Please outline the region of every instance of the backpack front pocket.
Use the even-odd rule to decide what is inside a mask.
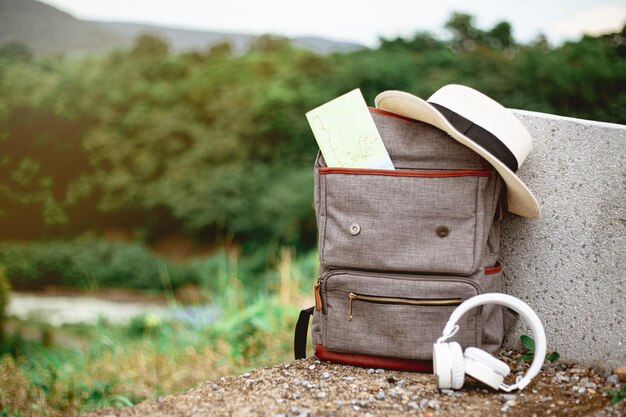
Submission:
[[[427,171],[407,170],[378,170],[320,167],[318,171],[320,191],[320,215],[318,219],[320,231],[320,258],[322,265],[331,268],[364,269],[371,270],[469,275],[477,269],[483,248],[476,245],[484,228],[484,212],[492,209],[484,207],[483,194],[492,175],[491,170],[431,170]]]
[[[432,356],[432,345],[440,335],[452,311],[465,300],[482,292],[477,284],[466,278],[455,277],[380,274],[358,271],[332,271],[320,279],[322,301],[323,329],[322,343],[327,350],[343,353],[351,353],[420,360],[429,360]],[[464,346],[477,346],[480,339],[479,308],[463,316],[459,324],[461,329],[454,338]]]

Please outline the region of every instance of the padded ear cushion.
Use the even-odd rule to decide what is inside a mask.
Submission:
[[[452,387],[452,361],[449,347],[447,343],[435,343],[433,346],[433,371],[435,376],[437,387],[440,389],[448,389]]]
[[[458,342],[450,342],[449,345],[451,361],[451,389],[458,389],[462,388],[464,381],[464,360],[462,348]]]
[[[470,347],[465,350],[465,357],[477,361],[486,365],[495,371],[495,372],[503,377],[505,377],[510,373],[510,369],[508,365],[502,361],[494,357],[488,353],[480,349],[472,347]]]

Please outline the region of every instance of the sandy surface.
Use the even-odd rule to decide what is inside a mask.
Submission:
[[[457,392],[436,390],[433,375],[369,369],[326,363],[309,358],[268,368],[259,368],[243,375],[223,377],[181,394],[157,397],[132,407],[103,409],[87,415],[93,417],[169,416],[301,416],[399,416],[403,415],[428,416],[610,416],[626,416],[626,399],[616,406],[611,406],[606,390],[615,387],[618,379],[610,372],[597,369],[581,369],[561,363],[545,367],[540,377],[522,392],[507,395],[487,389],[475,381],[467,380],[463,390]],[[522,373],[525,365],[518,365],[510,353],[505,359]]]

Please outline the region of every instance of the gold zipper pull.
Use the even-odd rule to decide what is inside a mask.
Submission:
[[[353,316],[352,315],[352,301],[357,298],[357,295],[351,292],[348,294],[349,300],[349,321],[351,321]]]

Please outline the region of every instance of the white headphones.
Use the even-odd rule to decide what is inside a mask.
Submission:
[[[498,293],[488,293],[469,298],[454,310],[445,326],[442,335],[433,346],[433,371],[435,375],[437,385],[439,389],[459,389],[463,386],[465,373],[493,388],[509,392],[515,389],[521,390],[526,387],[541,369],[546,353],[546,341],[545,332],[540,320],[534,311],[524,302],[514,297]],[[515,384],[509,386],[503,383],[504,378],[511,372],[508,365],[482,350],[472,347],[468,347],[463,355],[459,342],[443,343],[448,339],[454,336],[459,329],[457,322],[468,311],[474,308],[486,304],[498,304],[511,308],[522,316],[529,325],[535,341],[535,349],[533,361],[525,376],[517,378]]]

